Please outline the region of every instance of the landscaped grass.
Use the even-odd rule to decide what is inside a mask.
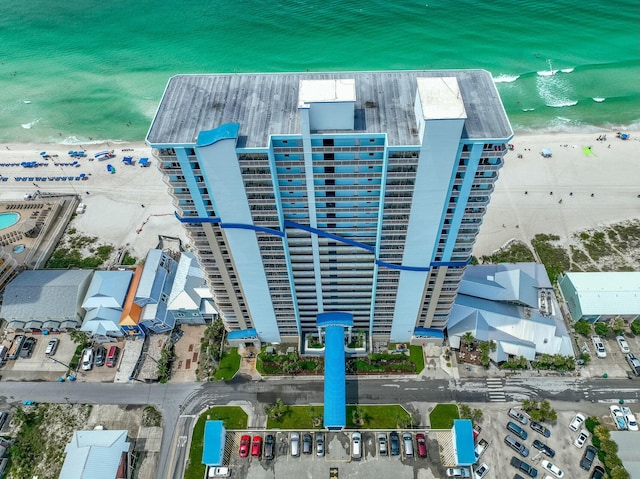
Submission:
[[[203,479],[206,467],[202,463],[202,458],[204,438],[204,431],[206,420],[223,420],[225,429],[246,429],[248,420],[246,413],[240,407],[234,406],[222,406],[211,408],[200,416],[193,430],[191,444],[191,448],[189,452],[189,460],[184,475],[184,479]]]
[[[410,348],[410,358],[412,362],[416,365],[416,373],[420,373],[424,368],[424,356],[422,347],[417,345],[411,345]]]
[[[230,352],[224,352],[221,360],[220,361],[218,370],[215,372],[214,377],[217,380],[231,380],[238,370],[240,365],[241,358],[237,351],[237,348],[233,348]]]
[[[267,423],[267,429],[314,429],[313,422],[313,415],[323,418],[324,410],[323,406],[286,406],[285,412],[278,419],[268,418]],[[314,428],[320,428],[323,426],[321,425]]]
[[[430,414],[430,423],[432,429],[451,429],[453,426],[453,419],[459,419],[459,411],[457,405],[453,404],[438,404],[432,411]]]
[[[553,245],[553,242],[557,242],[560,238],[554,235],[537,234],[531,242],[543,264],[552,283],[556,283],[559,274],[570,270],[571,265],[569,255],[566,249],[560,246]]]
[[[356,408],[355,404],[346,407],[346,428],[374,429],[393,429],[397,428],[399,423],[408,423],[410,419],[410,415],[404,408],[399,405],[358,406],[362,413],[365,424],[361,425],[353,423],[353,412]],[[268,418],[267,425],[267,429],[317,429],[323,426],[313,426],[313,416],[323,418],[324,410],[324,406],[288,406],[284,414],[278,419]]]
[[[377,406],[358,406],[362,413],[364,421],[364,425],[358,425],[353,422],[353,412],[357,406],[347,406],[347,428],[378,429],[393,429],[397,428],[399,424],[408,424],[411,417],[407,411],[401,405],[381,405]]]

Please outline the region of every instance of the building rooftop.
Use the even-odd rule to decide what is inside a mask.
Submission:
[[[569,272],[565,275],[574,287],[580,302],[580,309],[583,315],[613,315],[640,314],[640,272]]]
[[[40,320],[53,319],[76,319],[78,310],[90,278],[93,273],[93,270],[28,270],[22,272],[6,286],[2,306],[0,310],[0,316],[9,321],[14,319],[21,320],[36,319]]]
[[[456,104],[452,95],[448,97],[459,113],[463,111],[467,116],[462,138],[477,139],[509,139],[513,133],[490,72],[482,70],[443,70],[439,71],[401,71],[308,73],[179,75],[172,77],[169,81],[147,136],[147,142],[153,146],[184,144],[195,145],[199,132],[213,129],[221,125],[236,122],[240,124],[238,147],[261,148],[268,147],[270,135],[300,135],[299,105],[301,80],[335,80],[334,85],[343,84],[337,80],[355,80],[355,133],[387,133],[390,146],[418,145],[419,141],[414,108],[419,78],[456,78],[464,104]],[[348,91],[341,89],[339,98],[349,98]],[[442,88],[446,87],[447,80],[440,82]],[[445,95],[440,88],[439,95]]]
[[[71,440],[65,448],[66,456],[59,478],[64,479],[112,479],[116,477],[123,454],[129,451],[130,444],[127,440],[127,430],[92,430],[90,431],[75,431]]]

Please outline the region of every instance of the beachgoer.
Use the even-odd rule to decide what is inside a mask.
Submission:
[[[595,194],[591,193],[591,197],[594,197],[594,195]]]
[[[143,208],[146,206],[143,204],[141,204],[141,207]]]

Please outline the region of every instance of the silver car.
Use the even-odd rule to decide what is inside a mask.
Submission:
[[[382,456],[387,456],[388,454],[387,436],[386,433],[379,433],[377,437],[378,437],[379,454]]]

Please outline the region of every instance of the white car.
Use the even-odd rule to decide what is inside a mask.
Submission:
[[[623,353],[629,353],[630,349],[626,340],[623,336],[618,336],[617,335],[616,340],[620,348]]]
[[[93,349],[91,348],[87,348],[83,351],[82,360],[82,369],[86,371],[91,370],[93,366],[94,360],[94,356]]]
[[[465,468],[447,468],[446,471],[446,476],[449,477],[468,478],[471,476],[470,475],[469,471]]]
[[[572,420],[569,425],[569,428],[573,431],[577,431],[581,429],[585,421],[585,416],[580,413],[577,413]]]
[[[487,474],[490,468],[489,467],[486,463],[482,463],[481,465],[475,468],[474,473],[474,478],[477,479],[483,479]]]
[[[606,358],[607,355],[605,347],[603,342],[599,336],[595,335],[591,337],[598,359],[599,358]]]
[[[574,445],[579,448],[582,448],[586,442],[590,435],[588,431],[586,429],[582,429],[574,441]]]
[[[639,429],[637,421],[630,408],[623,406],[622,405],[621,410],[625,418],[628,430],[633,431],[638,431]]]
[[[556,477],[560,479],[564,477],[564,472],[555,465],[547,460],[543,460],[541,463],[543,468],[547,471],[554,475]]]
[[[610,405],[610,413],[615,425],[618,430],[627,430],[628,428],[627,420],[621,408],[617,405]]]

